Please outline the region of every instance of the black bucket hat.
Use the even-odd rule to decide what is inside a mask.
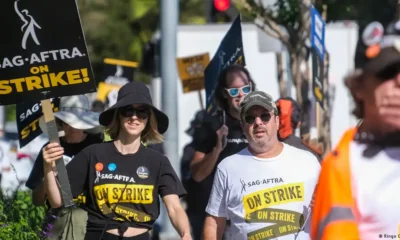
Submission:
[[[112,106],[108,109],[100,114],[99,120],[100,124],[107,127],[111,122],[113,118],[116,109],[135,104],[143,104],[151,107],[155,115],[157,122],[157,129],[160,134],[166,133],[169,123],[169,119],[167,115],[161,111],[156,108],[153,104],[150,92],[148,88],[144,83],[140,82],[130,82],[121,87],[118,94],[117,102]]]

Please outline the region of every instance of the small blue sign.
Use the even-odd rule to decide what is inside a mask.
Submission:
[[[215,102],[215,91],[218,84],[218,78],[220,73],[228,66],[234,64],[238,64],[246,66],[243,47],[242,39],[241,16],[239,15],[234,21],[225,36],[222,40],[215,54],[210,62],[207,66],[204,72],[205,81],[206,99],[206,108],[208,113],[213,113],[217,110]]]
[[[117,167],[116,164],[112,163],[111,162],[108,166],[108,170],[111,171],[115,171]]]
[[[325,28],[326,24],[322,17],[315,7],[311,5],[311,37],[310,35],[311,40],[311,44],[312,46],[316,51],[321,59],[324,60],[325,48]]]

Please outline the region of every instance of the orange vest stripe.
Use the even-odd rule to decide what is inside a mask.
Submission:
[[[346,240],[350,240],[359,239],[357,220],[356,206],[355,201],[352,196],[351,185],[351,177],[349,157],[349,146],[355,135],[356,129],[351,129],[346,132],[335,150],[330,153],[323,161],[318,183],[315,192],[315,204],[312,212],[311,237],[314,240],[331,240],[335,239]]]

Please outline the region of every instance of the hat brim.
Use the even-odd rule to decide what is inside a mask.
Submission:
[[[76,129],[83,130],[88,130],[96,128],[100,126],[100,124],[98,120],[99,118],[99,113],[93,112],[73,113],[64,111],[54,112],[55,117],[64,122],[70,126]]]
[[[245,106],[241,112],[241,116],[243,117],[245,113],[253,107],[255,106],[259,106],[264,108],[268,110],[269,111],[274,111],[275,109],[274,107],[268,104],[263,103],[259,102],[252,102],[250,103],[249,103]]]
[[[115,111],[119,108],[135,104],[141,104],[146,105],[150,107],[154,113],[157,121],[157,130],[161,135],[167,131],[169,124],[169,119],[167,115],[152,105],[150,100],[143,95],[139,93],[133,94],[128,94],[124,96],[108,109],[100,114],[99,121],[102,126],[108,127],[112,122]]]
[[[100,124],[98,120],[99,118],[99,113],[91,112],[74,113],[65,111],[54,112],[55,119],[56,118],[67,124],[73,128],[76,129],[82,130],[89,133],[93,134],[97,134],[102,132],[104,129]],[[39,121],[39,125],[43,133],[47,134],[47,127],[44,120],[43,116],[42,116]]]
[[[374,74],[378,74],[381,73],[391,66],[398,64],[400,64],[400,52],[398,51],[393,47],[383,48],[382,50],[377,57],[372,60],[363,68],[364,70]]]

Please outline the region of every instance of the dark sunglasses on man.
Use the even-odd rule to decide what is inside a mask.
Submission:
[[[268,123],[270,120],[272,116],[270,113],[263,113],[259,116],[247,115],[244,117],[244,121],[248,124],[250,124],[248,125],[254,124],[255,121],[257,117],[261,117],[260,118],[263,123]]]
[[[123,117],[128,118],[132,118],[135,114],[138,118],[143,120],[149,118],[149,117],[151,113],[150,109],[145,107],[134,108],[133,106],[127,106],[120,109],[120,113]]]
[[[225,88],[225,89],[228,93],[230,96],[231,97],[237,97],[240,93],[241,92],[245,95],[249,94],[252,90],[250,85],[246,85],[240,88]]]

